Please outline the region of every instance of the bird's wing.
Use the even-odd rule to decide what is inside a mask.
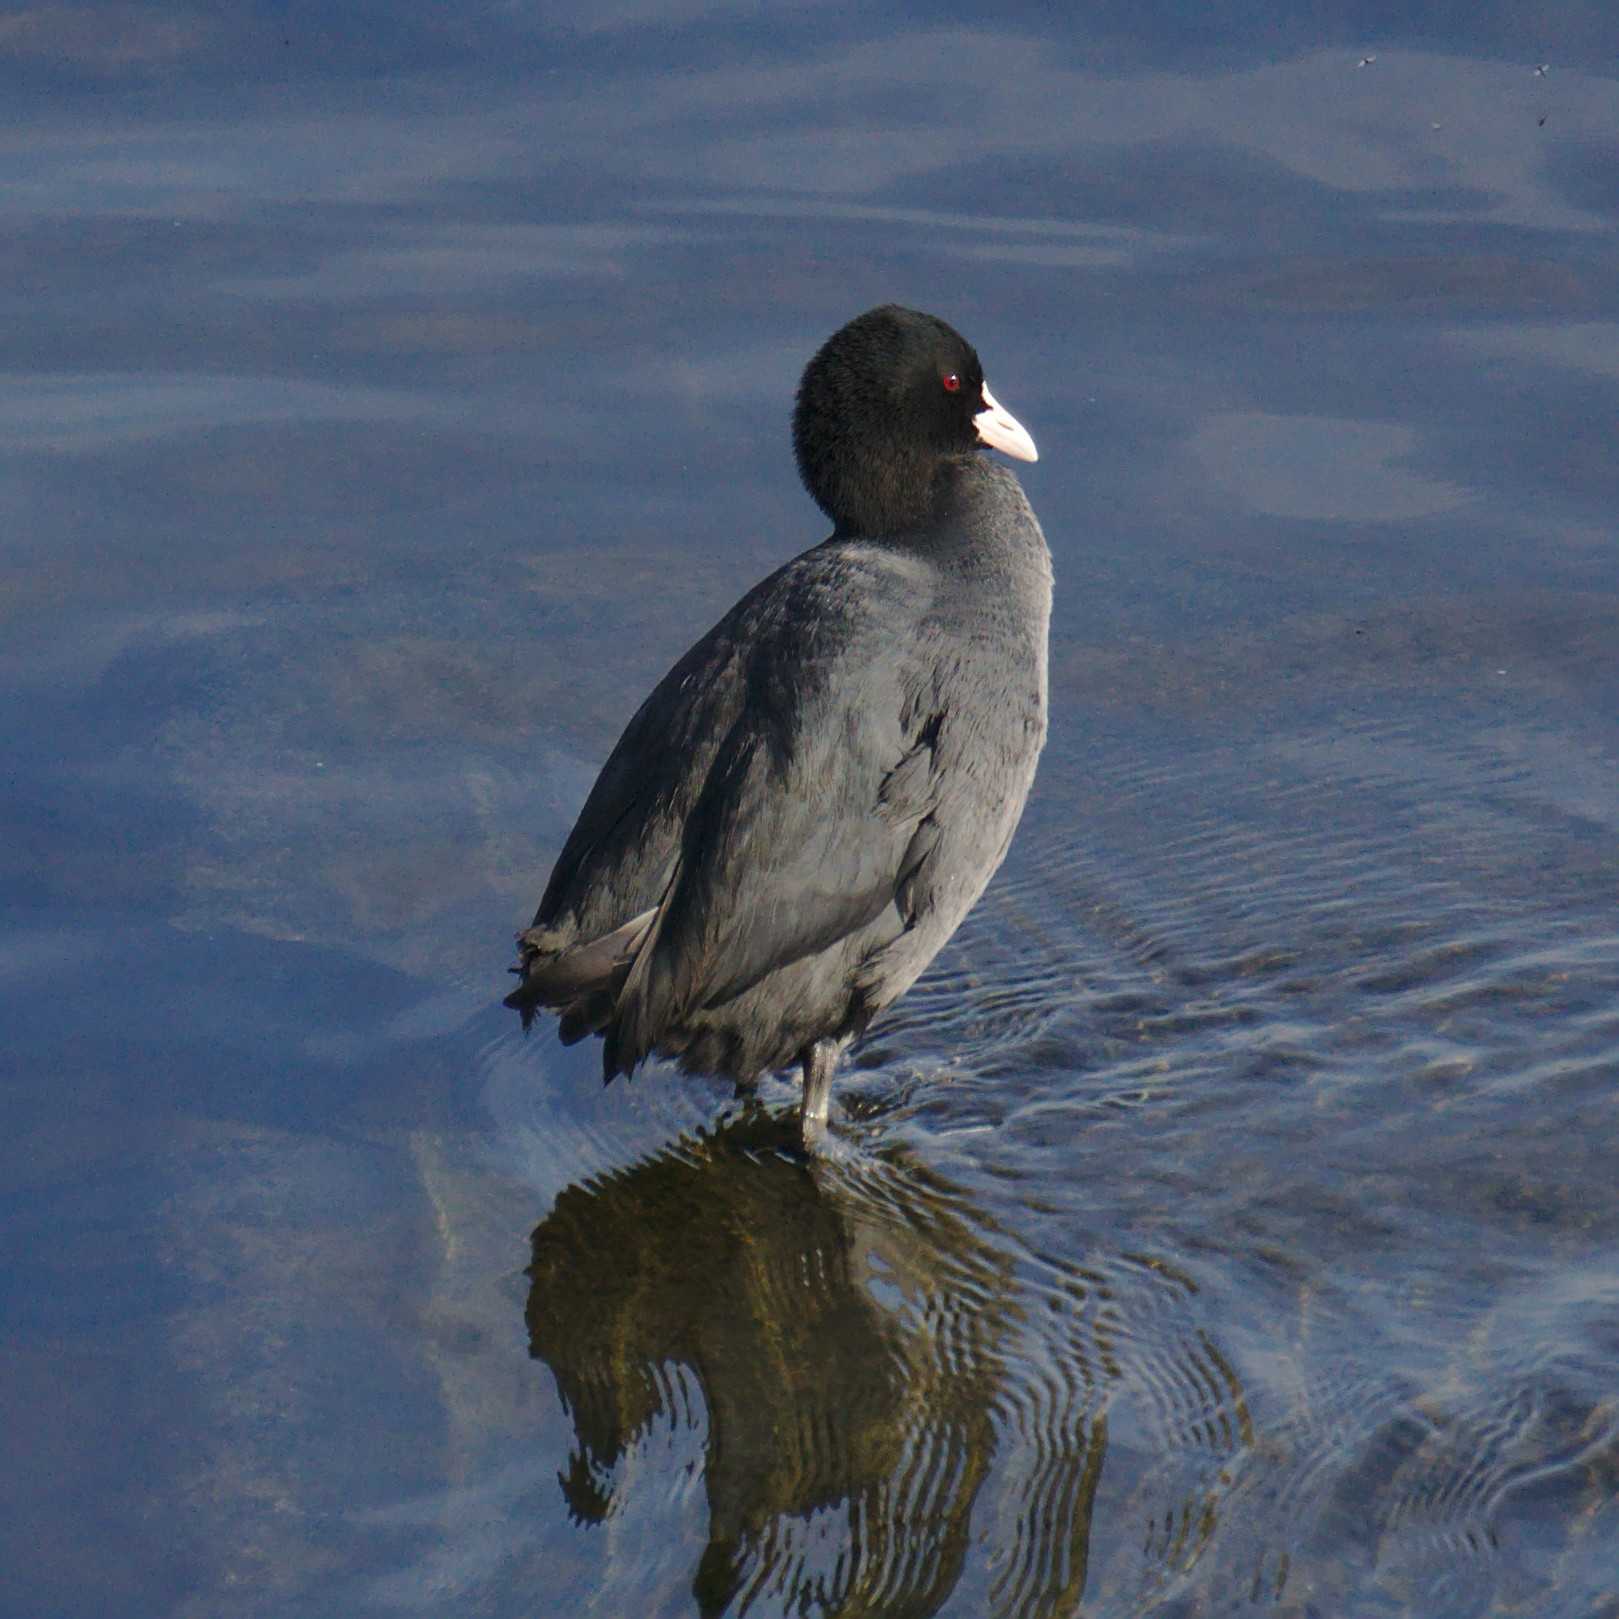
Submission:
[[[534,919],[533,933],[555,934],[559,946],[587,942],[612,931],[659,903],[666,891],[680,845],[682,827],[699,797],[720,747],[735,724],[746,697],[744,658],[759,597],[775,581],[769,578],[742,600],[674,665],[634,714],[604,765],[556,861]]]
[[[775,969],[825,950],[893,909],[895,935],[910,924],[905,912],[919,866],[932,846],[926,823],[933,792],[932,760],[939,724],[928,708],[932,685],[899,646],[882,609],[895,584],[890,571],[873,578],[839,579],[829,595],[824,576],[778,596],[748,652],[744,674],[748,699],[739,705],[685,824],[671,883],[618,1000],[605,1059],[609,1068],[634,1066],[685,1014],[728,1002]]]

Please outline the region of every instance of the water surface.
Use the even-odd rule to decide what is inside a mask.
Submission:
[[[1188,1614],[1589,1615],[1610,1612],[1619,1541],[1619,1213],[1611,1171],[1619,1124],[1619,616],[1613,22],[1570,2],[1524,37],[1519,13],[1349,7],[1338,24],[1102,6],[1089,18],[622,6],[566,20],[502,8],[31,9],[0,28],[11,132],[0,140],[0,533],[5,1201],[3,1611],[20,1614]],[[510,947],[597,767],[644,690],[749,582],[822,535],[789,457],[786,414],[804,358],[850,314],[895,297],[959,323],[1043,454],[1023,475],[1057,564],[1052,742],[1004,872],[928,976],[857,1047],[838,1095],[840,1153],[809,1166],[782,1148],[787,1083],[744,1108],[719,1085],[658,1073],[602,1091],[592,1051],[521,1034],[497,1002]]]

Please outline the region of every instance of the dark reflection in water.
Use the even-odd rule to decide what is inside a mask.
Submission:
[[[993,1227],[960,1191],[896,1147],[863,1161],[806,1163],[783,1153],[784,1124],[756,1113],[632,1168],[568,1189],[534,1234],[528,1314],[532,1353],[550,1364],[578,1442],[560,1482],[574,1519],[597,1524],[615,1508],[617,1466],[657,1422],[705,1426],[708,1541],[692,1580],[700,1613],[746,1612],[768,1594],[771,1611],[934,1615],[956,1590],[969,1554],[970,1525],[1010,1421],[1037,1457],[995,1512],[1015,1516],[1011,1552],[990,1589],[996,1615],[1073,1613],[1085,1586],[1090,1522],[1105,1451],[1111,1355],[1094,1319],[1054,1311],[1076,1330],[1045,1350],[1038,1398],[1011,1387],[1031,1322],[1011,1254],[992,1241]],[[1076,1271],[1069,1290],[1083,1301],[1089,1287]]]

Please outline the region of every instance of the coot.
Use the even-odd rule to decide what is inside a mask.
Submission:
[[[602,1035],[604,1079],[628,1073],[653,1052],[750,1086],[765,1072],[799,1064],[803,1077],[802,1128],[807,1141],[823,1128],[840,1051],[913,983],[976,901],[1006,853],[1034,775],[1046,728],[1050,558],[1041,529],[1014,475],[979,452],[986,444],[1027,462],[1037,458],[1030,435],[989,393],[976,351],[943,320],[891,304],[862,314],[831,337],[805,368],[792,425],[799,473],[835,532],[755,586],[677,662],[636,712],[602,770],[552,872],[531,928],[518,935],[520,987],[507,999],[529,1022],[537,1006],[558,1012],[563,1042]]]

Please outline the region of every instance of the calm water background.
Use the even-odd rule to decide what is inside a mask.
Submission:
[[[0,20],[0,737],[0,1012],[5,1089],[0,1610],[17,1615],[1228,1614],[1619,1615],[1619,570],[1613,519],[1619,488],[1619,23],[1604,5],[1273,8],[1100,4],[1059,25],[1041,8],[490,7],[44,5]],[[872,1032],[839,1094],[846,1154],[810,1171],[716,1086],[659,1075],[601,1091],[592,1050],[521,1036],[497,1003],[510,948],[593,773],[643,690],[749,582],[823,533],[791,470],[785,418],[802,361],[848,315],[894,297],[959,323],[1044,454],[1023,476],[1057,560],[1052,741],[1003,875],[927,979]]]

